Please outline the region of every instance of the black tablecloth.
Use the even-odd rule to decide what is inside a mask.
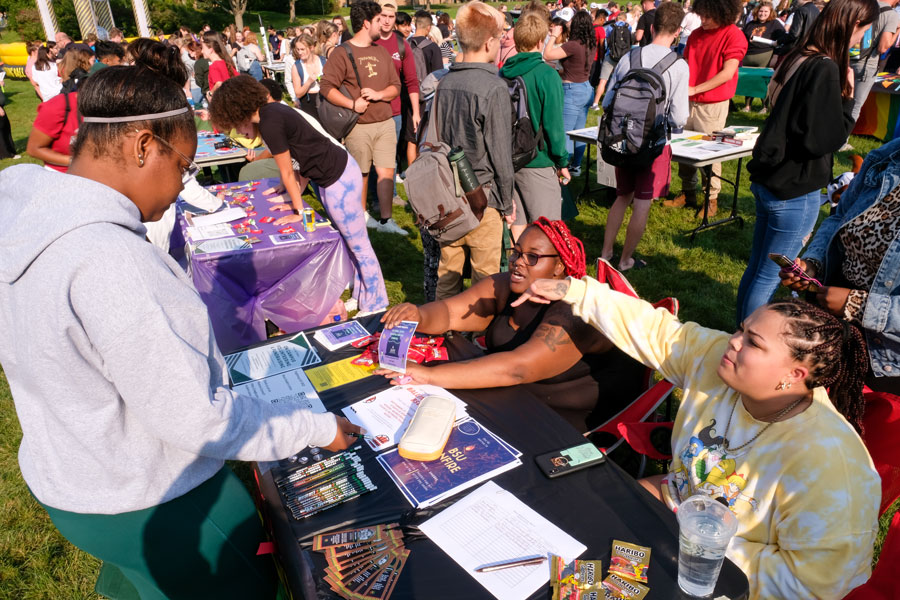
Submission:
[[[678,540],[676,516],[611,461],[552,480],[545,477],[533,462],[537,455],[585,442],[583,436],[534,396],[520,387],[453,391],[468,404],[468,414],[522,452],[522,465],[493,479],[496,483],[588,547],[580,558],[602,559],[604,570],[608,569],[612,539],[648,546],[652,549],[648,583],[653,598],[682,598],[677,585]],[[472,488],[434,507],[415,512],[374,458],[375,454],[364,444],[360,444],[366,472],[379,489],[303,521],[295,521],[284,508],[272,480],[291,463],[284,461],[276,468],[261,474],[260,485],[286,579],[295,597],[336,598],[322,578],[326,564],[322,555],[309,550],[313,535],[328,530],[391,522],[400,519],[415,526],[470,492]],[[405,539],[411,555],[392,594],[392,599],[470,599],[494,597],[421,533]],[[320,394],[326,407],[334,412],[370,394],[388,388],[384,377],[370,377]],[[714,597],[746,598],[749,585],[744,574],[726,558]],[[319,346],[324,362],[331,362],[360,352],[350,347],[332,353]],[[378,316],[360,320],[371,331],[378,330]],[[531,598],[542,599],[549,596],[549,587],[538,590]]]

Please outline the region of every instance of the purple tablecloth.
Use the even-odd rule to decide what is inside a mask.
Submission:
[[[245,208],[250,204],[256,212],[254,229],[263,231],[258,234],[244,234],[261,240],[250,249],[197,255],[187,247],[188,271],[201,297],[207,306],[219,348],[224,353],[266,339],[265,318],[270,320],[288,333],[299,331],[319,324],[328,314],[348,283],[352,281],[353,269],[344,243],[339,233],[330,226],[319,226],[315,232],[307,233],[299,221],[291,226],[306,239],[276,246],[269,238],[284,227],[258,222],[261,217],[272,216],[276,218],[289,213],[270,211],[271,204],[262,195],[262,191],[278,183],[277,179],[261,180],[254,192],[240,191],[234,194],[249,196],[245,204],[234,203],[235,196],[225,197],[231,205]],[[187,224],[183,211],[178,210],[178,224],[174,237],[187,236]],[[242,184],[235,183],[224,185],[229,188]],[[181,243],[173,238],[173,244]]]

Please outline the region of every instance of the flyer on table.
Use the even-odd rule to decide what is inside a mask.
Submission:
[[[456,421],[467,418],[466,404],[461,400],[443,388],[429,385],[401,385],[395,386],[359,401],[342,409],[344,414],[351,422],[364,428],[373,438],[365,441],[375,451],[387,449],[399,443],[419,405],[425,397],[433,395],[448,398],[456,403]]]
[[[235,385],[249,381],[262,379],[273,375],[319,363],[321,359],[303,332],[287,340],[228,355],[225,358],[231,380]]]
[[[262,400],[266,400],[273,404],[280,403],[295,403],[299,408],[308,409],[316,413],[325,413],[326,409],[308,378],[301,368],[258,380],[235,385],[233,389],[243,395]]]
[[[415,333],[418,322],[414,321],[402,321],[393,328],[385,328],[382,332],[379,342],[378,353],[380,367],[405,374],[409,346]]]

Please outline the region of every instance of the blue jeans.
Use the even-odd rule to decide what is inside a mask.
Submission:
[[[588,110],[593,98],[593,91],[588,81],[580,83],[563,83],[564,98],[563,103],[563,111],[564,131],[585,128]],[[567,136],[566,147],[570,157],[570,165],[574,167],[580,167],[585,150],[585,143],[576,144]]]
[[[769,253],[783,254],[792,260],[797,257],[807,238],[815,226],[821,202],[819,189],[793,199],[783,200],[776,197],[764,186],[754,183],[750,186],[756,201],[756,219],[751,252],[747,268],[740,282],[737,298],[737,323],[739,324],[755,310],[769,301],[780,283],[779,273],[780,267],[768,257]]]

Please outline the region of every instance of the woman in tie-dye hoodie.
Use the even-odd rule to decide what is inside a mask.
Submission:
[[[667,475],[641,481],[649,490],[673,508],[690,495],[702,493],[723,499],[739,519],[738,530],[726,553],[749,577],[751,599],[789,598],[793,600],[812,598],[840,599],[869,578],[880,496],[880,480],[858,433],[864,407],[861,389],[867,366],[865,343],[858,329],[842,323],[819,307],[796,301],[776,301],[754,311],[733,335],[678,321],[674,316],[641,300],[611,290],[607,285],[586,277],[582,280],[538,280],[518,301],[546,302],[560,299],[573,305],[573,313],[591,324],[627,354],[655,369],[685,392],[672,433],[672,461]]]

